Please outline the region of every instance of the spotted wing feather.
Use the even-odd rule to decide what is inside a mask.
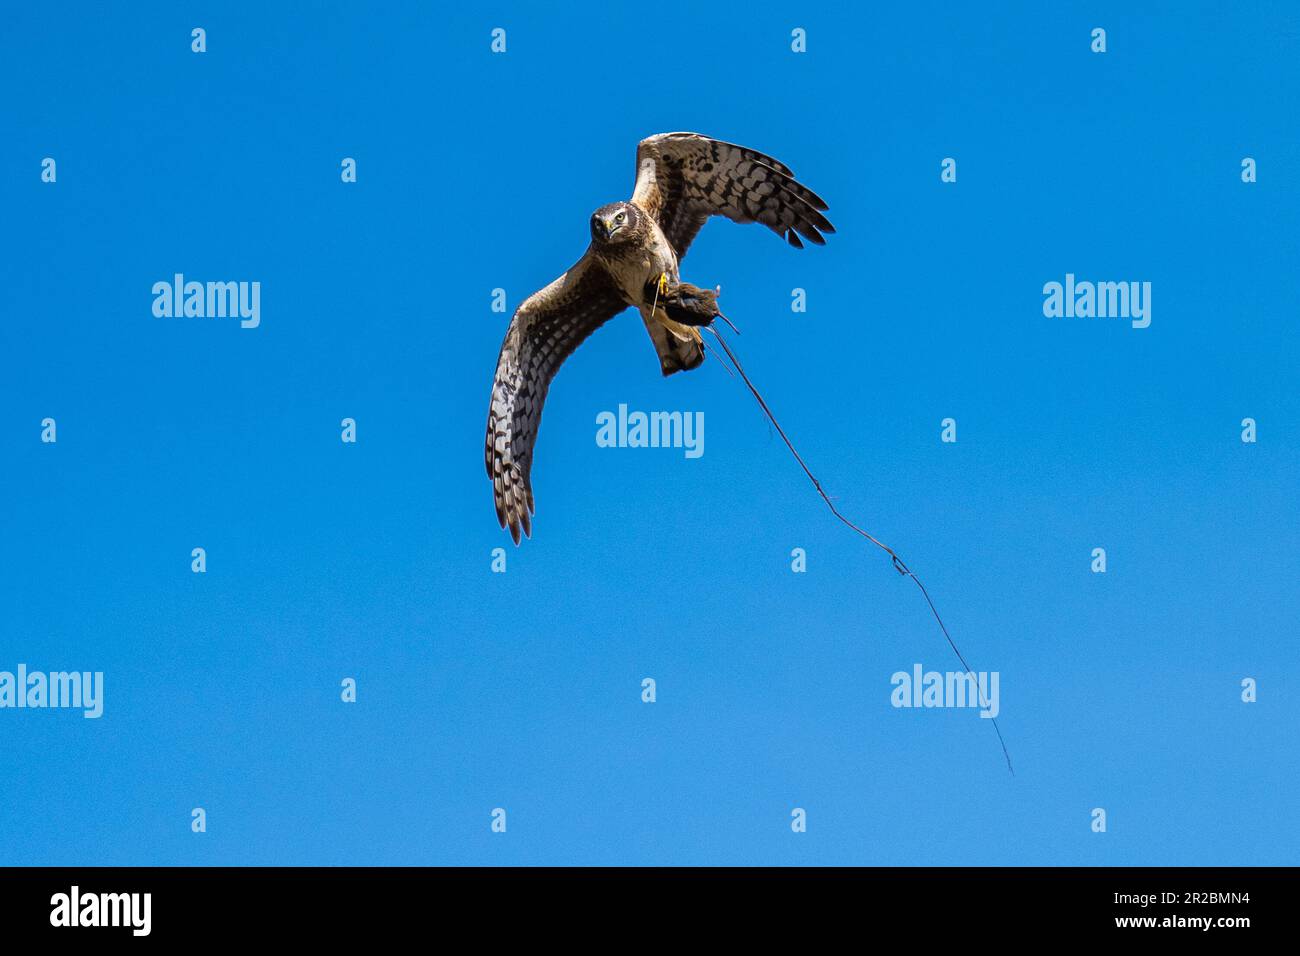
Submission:
[[[488,476],[492,480],[497,517],[503,528],[507,527],[517,545],[521,534],[531,535],[531,516],[535,509],[530,477],[533,452],[547,390],[562,363],[589,335],[626,306],[605,269],[588,253],[568,272],[523,302],[516,310],[502,344],[492,390],[486,434],[485,457]]]
[[[796,247],[803,248],[802,238],[820,246],[834,229],[823,213],[828,207],[819,196],[795,180],[793,172],[778,160],[754,150],[689,132],[662,133],[641,141],[637,153],[637,181],[632,200],[654,215],[680,258],[710,215],[721,215],[739,223],[758,222],[768,227]]]

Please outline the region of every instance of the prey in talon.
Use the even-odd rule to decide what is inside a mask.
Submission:
[[[711,290],[688,283],[671,281],[665,272],[660,278],[659,282],[651,284],[646,291],[646,296],[656,308],[655,317],[662,323],[674,323],[694,327],[706,327],[712,324],[713,320],[720,317],[727,321],[716,304],[720,294],[720,287]]]

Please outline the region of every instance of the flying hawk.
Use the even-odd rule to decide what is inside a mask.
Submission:
[[[488,416],[485,457],[499,521],[518,545],[521,533],[531,536],[531,516],[535,509],[530,479],[533,451],[546,393],[562,362],[598,327],[630,306],[637,307],[657,352],[664,376],[698,367],[705,358],[700,328],[717,317],[716,293],[680,282],[679,262],[708,217],[719,214],[739,223],[759,222],[801,249],[802,238],[821,246],[833,228],[822,212],[829,207],[814,193],[796,181],[789,167],[757,151],[685,131],[654,135],[638,144],[636,182],[631,200],[603,206],[590,216],[591,243],[579,261],[560,277],[525,300],[514,313],[499,354]]]

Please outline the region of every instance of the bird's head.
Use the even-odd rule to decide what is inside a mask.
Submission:
[[[641,235],[643,225],[642,221],[643,215],[635,205],[629,202],[618,202],[601,207],[591,216],[591,232],[593,242],[600,246],[610,246],[629,241]]]

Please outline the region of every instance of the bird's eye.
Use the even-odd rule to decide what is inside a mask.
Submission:
[[[617,214],[616,219],[617,222],[623,222],[625,219],[625,213],[621,212]]]

